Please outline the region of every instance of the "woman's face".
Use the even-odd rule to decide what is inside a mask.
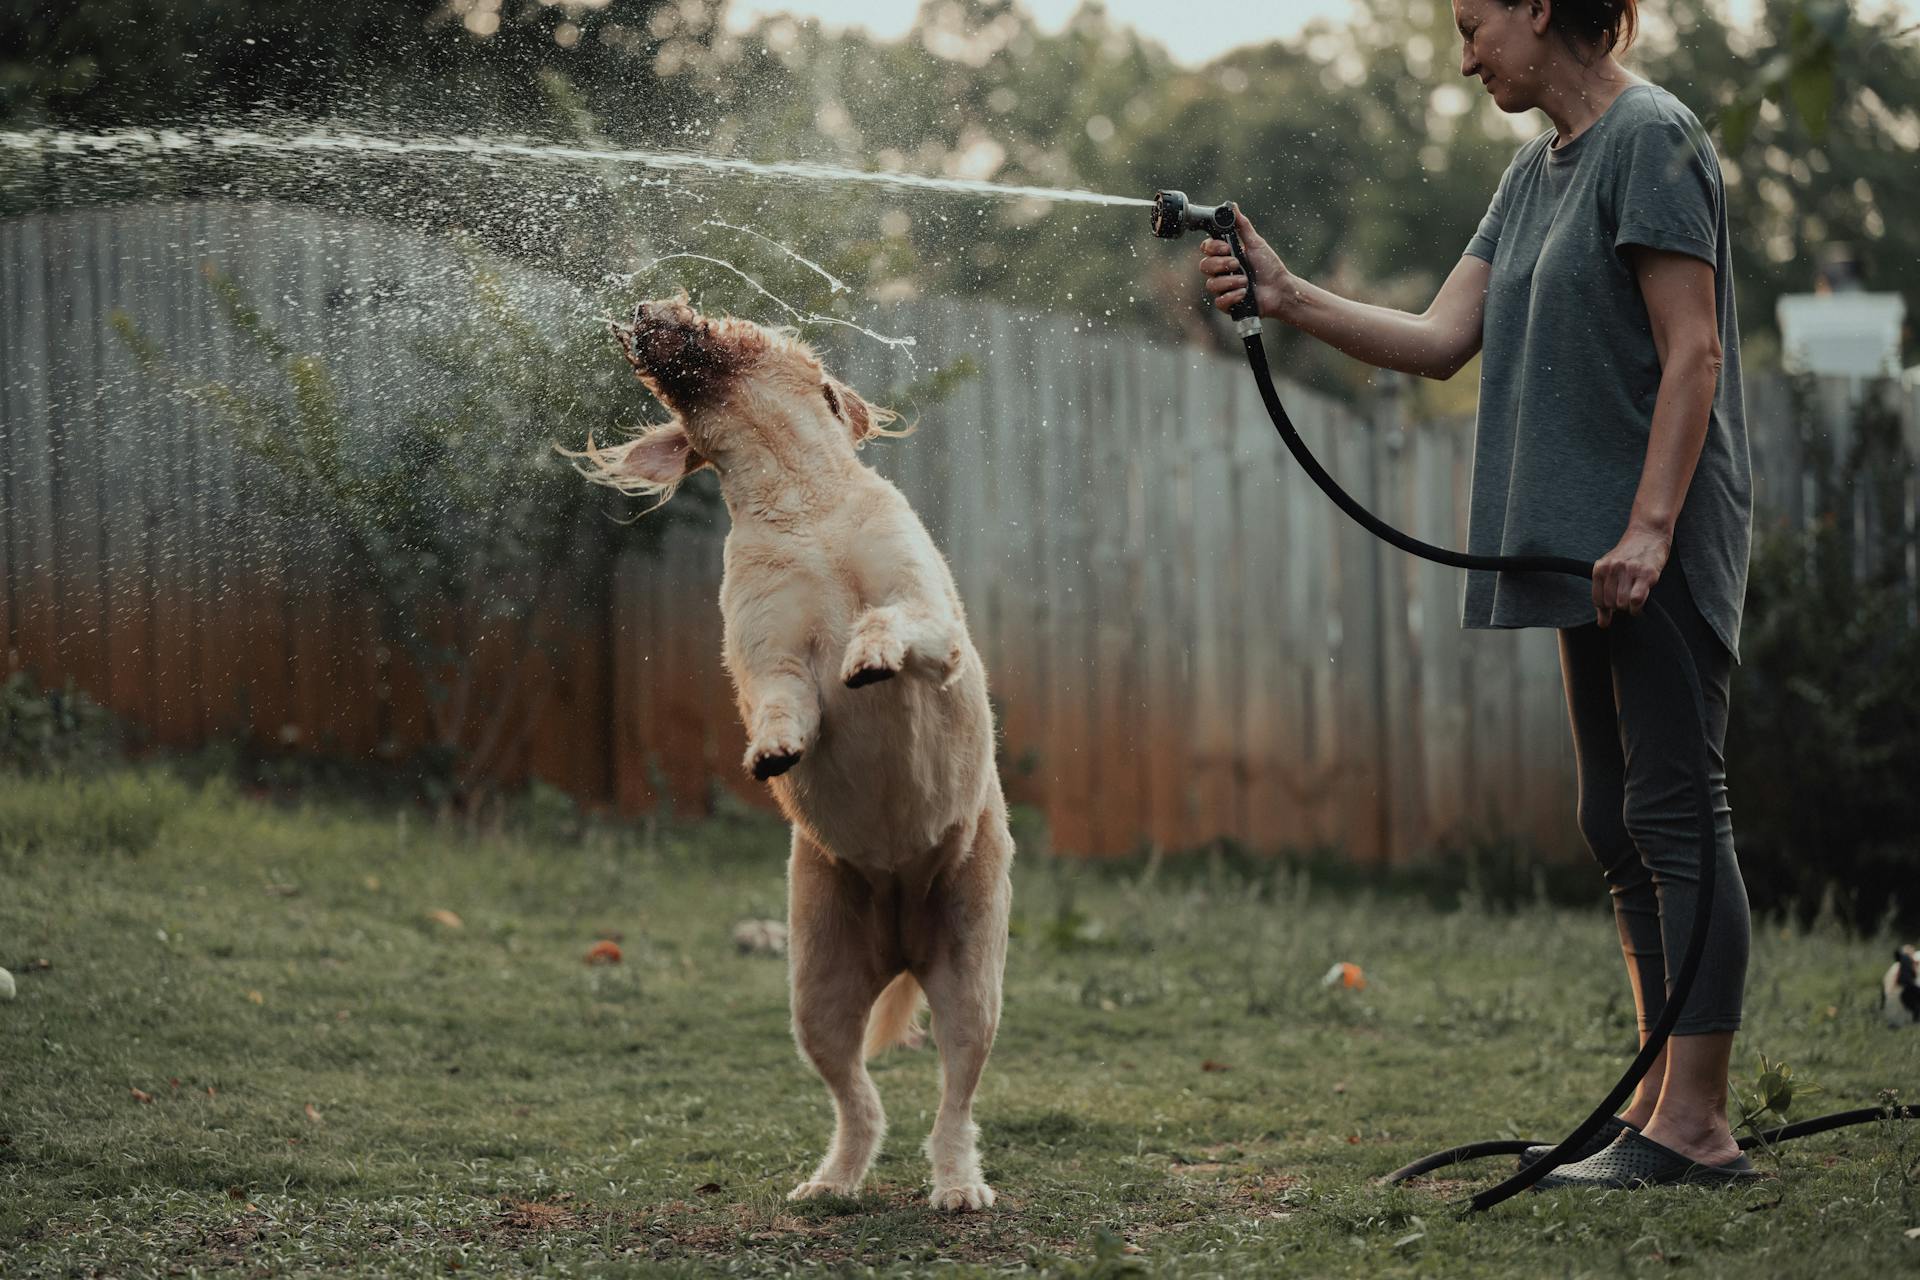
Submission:
[[[1462,39],[1462,74],[1479,79],[1501,109],[1512,114],[1529,110],[1536,104],[1543,49],[1549,11],[1541,0],[1525,0],[1510,7],[1504,0],[1453,0],[1454,18]]]

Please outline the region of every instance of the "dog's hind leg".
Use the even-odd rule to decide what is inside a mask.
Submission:
[[[933,1029],[940,1057],[941,1103],[926,1146],[932,1170],[932,1206],[951,1211],[990,1208],[995,1198],[980,1169],[971,1104],[996,1035],[999,1018],[1011,892],[1007,873],[1013,845],[997,805],[982,817],[969,858],[946,874],[939,886],[939,931],[932,955],[920,977],[933,1013]]]
[[[796,828],[789,868],[789,948],[793,1026],[798,1049],[826,1083],[835,1106],[836,1128],[830,1148],[813,1175],[788,1193],[791,1200],[856,1193],[885,1134],[885,1121],[880,1099],[865,1065],[865,1039],[870,1009],[893,975],[874,941],[872,892],[864,880],[835,863],[805,835]]]

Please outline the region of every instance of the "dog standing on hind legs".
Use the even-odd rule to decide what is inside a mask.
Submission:
[[[789,949],[793,1029],[800,1051],[829,1087],[836,1113],[835,1135],[816,1171],[789,1194],[792,1199],[856,1193],[885,1135],[884,1113],[865,1059],[895,1043],[917,1042],[921,994],[931,1008],[940,1064],[941,1101],[927,1144],[935,1208],[984,1209],[995,1201],[979,1167],[972,1101],[997,1030],[1007,934],[1013,847],[997,773],[984,667],[971,642],[950,570],[898,489],[860,462],[856,449],[891,421],[834,378],[791,332],[699,315],[683,298],[638,306],[631,324],[613,326],[628,361],[674,416],[628,442],[570,454],[589,479],[663,500],[693,471],[714,467],[731,518],[721,595],[727,665],[749,741],[744,767],[768,783],[793,832],[789,871]]]

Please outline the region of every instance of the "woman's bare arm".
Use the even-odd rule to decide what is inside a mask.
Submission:
[[[1416,314],[1347,299],[1293,275],[1242,213],[1238,227],[1258,280],[1257,297],[1260,313],[1305,332],[1367,364],[1440,380],[1450,378],[1479,351],[1489,264],[1478,257],[1462,256],[1425,312]],[[1201,270],[1217,307],[1227,310],[1245,295],[1245,278],[1225,241],[1209,239],[1202,246]]]

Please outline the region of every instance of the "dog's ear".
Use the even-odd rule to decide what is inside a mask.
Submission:
[[[885,427],[897,417],[891,411],[874,409],[857,393],[836,378],[826,377],[822,385],[822,392],[830,411],[847,426],[854,444],[858,446],[875,435],[889,436],[903,433],[888,432]]]
[[[677,419],[653,427],[627,443],[599,447],[589,435],[586,448],[575,451],[556,444],[556,451],[573,461],[575,468],[588,480],[634,495],[658,496],[663,503],[684,478],[710,463],[695,449],[683,424]]]
[[[640,482],[652,489],[670,489],[709,462],[696,450],[682,423],[677,419],[650,429],[626,446],[625,457],[615,465],[616,473]]]

